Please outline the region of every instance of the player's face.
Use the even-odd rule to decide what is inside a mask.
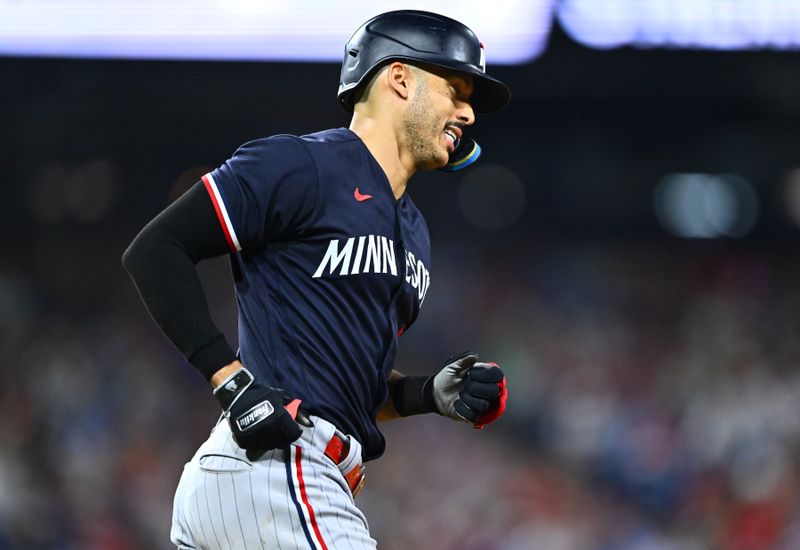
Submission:
[[[454,150],[456,141],[461,137],[463,128],[474,123],[475,117],[469,99],[474,87],[471,75],[435,69],[418,71],[417,85],[403,120],[407,144],[418,169],[432,169],[445,166],[449,159],[449,154]]]

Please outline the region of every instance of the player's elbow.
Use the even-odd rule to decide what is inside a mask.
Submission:
[[[146,239],[142,238],[141,232],[129,245],[123,253],[121,258],[123,267],[132,277],[136,278],[136,274],[140,272],[142,266],[146,263],[145,259],[147,255],[146,251],[147,247]]]
[[[136,280],[140,277],[148,272],[153,266],[160,254],[159,250],[163,248],[163,236],[159,236],[159,231],[150,223],[136,236],[124,252],[122,256],[122,264],[128,273]]]

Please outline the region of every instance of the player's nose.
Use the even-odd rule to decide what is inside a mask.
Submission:
[[[465,125],[472,125],[475,121],[475,116],[474,111],[470,103],[465,101],[462,101],[457,105],[456,118]]]

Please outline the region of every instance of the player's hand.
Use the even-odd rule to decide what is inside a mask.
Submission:
[[[471,423],[478,429],[500,417],[505,410],[507,395],[506,383],[504,373],[495,363],[479,363],[477,354],[470,352],[464,352],[449,359],[446,365],[433,379],[433,395],[437,408],[441,414],[450,418]]]
[[[284,407],[289,403],[289,399],[279,390],[255,381],[251,373],[246,368],[240,368],[224,380],[214,391],[214,395],[220,403],[237,444],[243,449],[264,451],[286,447],[301,436],[302,431],[291,415]]]

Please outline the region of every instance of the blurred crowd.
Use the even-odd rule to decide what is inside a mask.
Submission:
[[[501,364],[508,376],[510,397],[506,416],[481,431],[431,415],[386,423],[388,447],[384,458],[367,464],[367,486],[358,499],[381,549],[546,550],[800,549],[800,368],[800,260],[781,249],[687,242],[598,242],[537,244],[496,239],[491,246],[461,243],[434,244],[432,287],[417,324],[402,338],[398,369],[413,374],[435,371],[446,357],[468,347]],[[169,345],[152,324],[120,266],[121,241],[96,242],[52,243],[48,260],[0,266],[0,342],[5,356],[0,400],[0,548],[127,549],[168,547],[172,496],[182,468],[216,420],[219,411],[206,384]],[[211,293],[212,308],[223,312],[222,324],[231,331],[230,295]],[[225,283],[228,273],[221,263],[207,278]]]

